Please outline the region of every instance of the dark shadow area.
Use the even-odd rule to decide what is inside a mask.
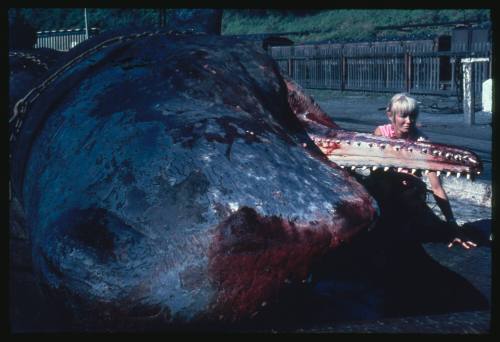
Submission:
[[[315,267],[311,294],[316,305],[313,321],[339,320],[364,320],[417,315],[427,315],[489,309],[488,299],[466,279],[460,275],[441,265],[426,252],[422,244],[430,242],[446,244],[456,235],[456,228],[441,220],[426,204],[427,188],[419,178],[404,174],[375,172],[368,177],[357,176],[358,180],[366,187],[379,203],[381,214],[380,219],[374,229],[356,237],[351,243],[332,252]],[[460,227],[461,233],[481,246],[490,246],[491,220],[481,220]],[[458,252],[469,253],[465,249]]]
[[[359,235],[349,242],[333,251],[317,262],[307,283],[291,285],[283,292],[276,305],[263,308],[253,320],[230,326],[213,325],[199,329],[211,331],[276,331],[283,332],[309,329],[329,323],[374,321],[381,319],[486,310],[490,308],[489,300],[465,278],[436,261],[424,249],[423,244],[432,243],[443,244],[443,250],[456,233],[456,229],[440,219],[426,204],[427,188],[419,178],[404,174],[374,172],[370,177],[355,176],[378,201],[381,211],[380,219],[372,230]],[[482,247],[490,245],[491,220],[482,220],[469,223],[460,228],[465,235]],[[456,247],[449,251],[449,258],[455,258],[457,254],[470,252]],[[408,331],[412,327],[404,326],[401,331]],[[478,273],[487,271],[478,269]]]
[[[491,236],[492,232],[491,228],[492,220],[490,219],[483,219],[472,222],[468,222],[462,226],[464,233],[480,246],[484,246],[491,247]]]
[[[373,229],[357,236],[350,242],[334,250],[317,262],[311,273],[311,281],[299,291],[297,287],[282,296],[279,305],[272,311],[263,312],[259,320],[249,325],[254,329],[274,329],[282,331],[305,329],[327,323],[357,321],[366,321],[390,318],[463,312],[490,309],[489,300],[465,278],[442,265],[427,253],[422,245],[431,242],[446,246],[456,234],[455,228],[438,218],[425,202],[427,194],[425,183],[410,175],[390,173],[373,173],[368,177],[356,176],[378,201],[382,215]],[[462,234],[474,241],[481,247],[490,247],[491,220],[481,220],[461,226]],[[455,246],[450,252],[450,258],[457,257],[454,253],[470,253]]]

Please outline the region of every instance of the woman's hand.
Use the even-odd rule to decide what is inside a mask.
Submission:
[[[448,248],[451,248],[456,244],[462,245],[463,248],[468,249],[472,248],[477,247],[477,244],[469,240],[462,240],[461,238],[457,237],[456,237],[448,244]]]
[[[452,248],[455,244],[461,245],[464,249],[469,249],[477,247],[477,244],[467,238],[463,233],[458,225],[454,221],[448,223],[452,224],[455,228],[455,236],[452,241],[448,244],[448,248]]]

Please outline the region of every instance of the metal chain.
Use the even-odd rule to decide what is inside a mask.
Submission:
[[[147,31],[140,33],[136,33],[125,36],[119,36],[108,39],[83,52],[65,64],[48,77],[37,86],[28,91],[26,95],[16,102],[13,109],[12,114],[9,119],[9,125],[13,124],[13,129],[10,129],[9,143],[15,143],[22,127],[26,113],[33,103],[47,88],[51,84],[62,74],[66,71],[71,68],[77,63],[98,51],[107,47],[113,44],[161,34],[170,35],[199,34],[206,34],[202,32],[196,32],[192,30],[180,31],[172,30],[167,32],[157,31]],[[47,66],[34,56],[19,52],[8,52],[12,56],[18,56],[30,59],[42,65]],[[11,182],[9,179],[9,200],[11,200]],[[9,160],[11,160],[11,154],[9,154]]]
[[[42,67],[46,70],[50,69],[49,68],[47,64],[43,62],[35,56],[27,53],[21,52],[9,51],[9,57],[18,57],[26,59],[32,61],[37,65],[41,66]]]
[[[24,116],[32,104],[47,87],[51,84],[63,73],[85,58],[104,48],[116,43],[126,41],[137,39],[148,36],[159,35],[162,31],[144,31],[146,32],[132,34],[125,36],[119,36],[108,39],[85,51],[68,62],[48,77],[41,83],[37,86],[31,89],[24,97],[17,101],[14,106],[12,114],[9,120],[9,125],[16,121],[14,125],[15,130],[11,134],[8,142],[14,142],[22,127]],[[177,35],[182,34],[202,34],[204,33],[194,32],[192,30],[184,31],[173,31],[163,32],[165,35],[173,34]]]

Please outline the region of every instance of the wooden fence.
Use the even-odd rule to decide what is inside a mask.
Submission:
[[[375,92],[401,92],[455,96],[461,97],[462,87],[462,71],[460,59],[472,56],[470,53],[458,52],[442,52],[432,51],[431,45],[418,49],[403,49],[401,47],[375,51],[351,50],[341,47],[334,48],[329,45],[310,47],[305,51],[298,46],[280,47],[273,47],[268,51],[277,62],[283,72],[294,79],[305,88],[345,90]],[[477,97],[481,96],[482,82],[491,77],[491,60],[474,64],[475,72],[474,85]],[[475,57],[490,57],[487,52],[473,54]]]

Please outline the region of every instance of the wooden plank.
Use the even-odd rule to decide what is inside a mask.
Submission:
[[[354,82],[356,78],[356,70],[354,67],[355,60],[351,59],[348,60],[349,70],[350,68],[348,75],[348,88],[345,89],[349,89],[355,87],[356,85]]]
[[[424,88],[431,89],[433,89],[433,77],[434,67],[432,59],[432,57],[430,58],[426,58],[427,62],[426,79],[424,84]]]
[[[431,74],[433,86],[433,90],[434,88],[435,90],[439,88],[438,75],[439,77],[438,71],[439,73],[438,65],[436,65],[436,57],[431,57],[432,66],[433,66]]]
[[[385,58],[385,70],[386,76],[385,74],[386,80],[384,84],[384,88],[391,88],[391,86],[389,82],[390,81],[391,65],[391,59],[389,59]]]
[[[362,87],[363,73],[363,71],[362,60],[357,59],[358,65],[358,67],[359,75],[357,87],[358,89]]]

